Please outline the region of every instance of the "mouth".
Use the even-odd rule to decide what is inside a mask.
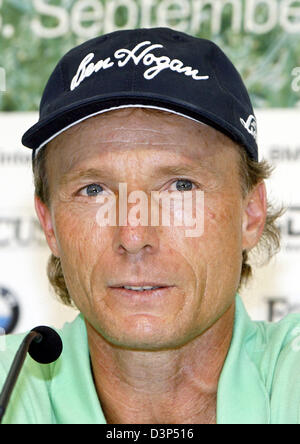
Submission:
[[[146,296],[148,294],[150,295],[162,290],[165,290],[174,287],[166,284],[154,283],[135,283],[134,285],[130,283],[123,283],[125,284],[120,284],[108,287],[119,291],[125,292],[128,294],[136,294],[141,293]]]

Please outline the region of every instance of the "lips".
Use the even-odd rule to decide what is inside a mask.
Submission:
[[[136,290],[128,289],[122,286],[118,287],[109,287],[109,292],[111,296],[116,298],[116,300],[119,303],[126,301],[126,305],[128,303],[133,304],[136,308],[136,304],[140,305],[141,303],[144,308],[144,304],[149,304],[147,303],[154,304],[161,303],[162,300],[171,293],[174,287],[169,286],[154,288],[150,290]]]
[[[109,287],[111,294],[118,298],[123,297],[133,302],[140,303],[152,300],[156,300],[167,295],[171,291],[174,286],[165,283],[151,282],[146,282],[123,282],[115,284]]]
[[[150,291],[154,291],[158,289],[167,288],[172,287],[169,285],[164,283],[150,282],[133,282],[135,283],[129,282],[123,282],[121,283],[120,283],[109,286],[110,288],[119,289],[124,289],[129,291],[144,292]]]
[[[154,290],[162,287],[158,286],[144,286],[138,287],[140,286],[125,286],[120,288],[124,288],[128,290],[139,291],[147,291]]]

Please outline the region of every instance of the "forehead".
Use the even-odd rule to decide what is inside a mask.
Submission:
[[[141,108],[127,108],[112,111],[92,117],[70,128],[58,136],[49,143],[49,150],[53,160],[65,172],[90,159],[108,154],[110,157],[118,153],[125,153],[146,150],[157,152],[157,156],[179,158],[184,157],[191,162],[210,163],[215,163],[222,160],[223,156],[234,156],[237,146],[232,140],[220,132],[207,125],[173,113],[158,110]]]

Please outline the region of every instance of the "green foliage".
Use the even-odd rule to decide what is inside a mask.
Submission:
[[[55,28],[59,25],[57,17],[47,15],[37,12],[34,0],[2,0],[2,8],[0,0],[0,12],[2,19],[0,23],[0,66],[6,70],[6,92],[0,94],[0,111],[34,111],[38,109],[41,95],[48,78],[59,59],[70,49],[88,38],[76,35],[70,23],[70,13],[68,28],[64,34],[55,38],[42,38],[37,36],[32,27],[33,21],[38,19],[44,28]],[[238,33],[232,29],[232,13],[231,8],[224,8],[220,32],[213,34],[210,17],[212,11],[208,8],[204,10],[202,23],[195,35],[211,39],[221,46],[240,72],[250,93],[255,108],[272,107],[293,107],[300,103],[300,92],[294,91],[291,86],[293,78],[292,71],[296,66],[300,66],[300,34],[285,32],[278,23],[270,32],[263,34],[255,34],[245,30],[243,25]],[[118,8],[114,16],[114,23],[115,27],[125,26],[128,21],[128,11],[124,6]],[[69,13],[77,0],[43,0],[44,3],[66,9]],[[262,23],[266,20],[266,12],[264,8],[256,10],[256,19]],[[158,17],[152,9],[151,18],[151,26],[157,26]],[[169,25],[177,28],[180,21],[175,18]],[[104,9],[106,3],[113,0],[98,0]],[[90,27],[92,20],[85,22],[82,26]],[[134,0],[137,4],[143,0]],[[187,27],[186,32],[191,33]],[[156,0],[157,5],[161,0]]]

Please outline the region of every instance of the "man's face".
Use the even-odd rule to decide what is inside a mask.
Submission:
[[[50,210],[36,201],[36,207],[52,252],[60,258],[66,283],[71,297],[90,325],[111,343],[128,348],[154,350],[179,346],[193,339],[214,324],[231,307],[239,283],[242,260],[242,251],[245,246],[245,202],[242,197],[238,166],[238,154],[231,140],[214,129],[183,117],[168,113],[132,108],[107,113],[86,120],[58,136],[49,144],[47,164],[51,199]],[[99,206],[99,195],[118,197],[119,183],[126,183],[128,196],[132,191],[143,191],[150,198],[151,191],[179,191],[185,194],[189,190],[204,192],[204,233],[197,237],[186,237],[187,226],[175,226],[172,220],[170,226],[140,226],[101,226],[97,221]],[[165,287],[144,292],[119,288],[125,284]],[[180,170],[183,165],[191,167],[189,172]],[[137,203],[128,203],[128,211]]]

